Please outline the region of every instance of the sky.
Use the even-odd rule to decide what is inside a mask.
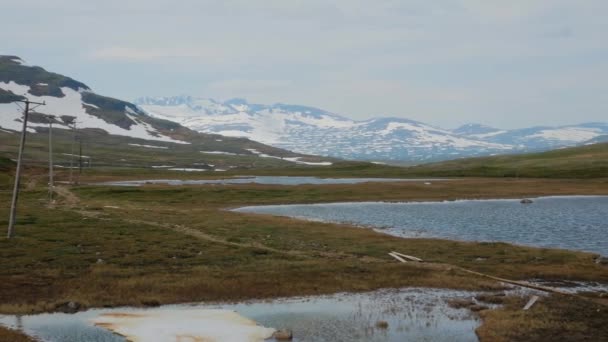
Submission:
[[[400,0],[172,0],[115,0],[93,1],[71,0],[0,0],[0,54],[18,55],[28,62],[82,81],[101,94],[128,100],[141,96],[189,95],[224,100],[235,97],[245,98],[253,103],[287,103],[314,106],[355,119],[389,116],[408,118],[447,128],[473,122],[504,128],[515,128],[536,125],[555,125],[608,120],[608,1],[604,0]]]

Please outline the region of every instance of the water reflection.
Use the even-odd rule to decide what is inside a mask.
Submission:
[[[231,304],[181,305],[162,306],[162,310],[173,309],[223,309],[234,310],[241,315],[268,327],[280,328],[287,327],[294,331],[294,341],[361,341],[384,342],[411,341],[477,341],[474,330],[480,322],[467,311],[450,308],[446,303],[451,298],[469,298],[474,295],[468,292],[432,289],[412,288],[408,289],[384,290],[360,294],[340,294],[323,296],[292,298]],[[125,339],[106,330],[92,325],[91,320],[103,314],[124,311],[124,307],[117,309],[96,309],[71,315],[60,313],[22,316],[22,330],[45,341],[71,341],[116,342]],[[16,328],[16,316],[0,316],[0,324]],[[388,324],[386,328],[376,326],[380,320]],[[156,309],[128,309],[132,311],[152,311]]]

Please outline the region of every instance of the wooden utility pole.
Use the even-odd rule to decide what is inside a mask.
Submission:
[[[16,212],[19,192],[20,180],[22,165],[23,153],[25,144],[27,129],[28,116],[30,108],[30,104],[34,104],[38,106],[46,104],[44,103],[33,102],[26,99],[24,100],[20,100],[15,102],[21,102],[25,103],[24,113],[23,118],[23,124],[18,155],[16,172],[13,192],[10,213],[7,236],[10,240],[14,235],[14,226],[16,219]]]
[[[80,179],[82,172],[83,165],[82,148],[82,138],[81,138],[77,141],[79,141],[79,172],[77,180],[77,182],[75,183],[79,184]]]
[[[46,117],[49,123],[49,204],[52,205],[53,201],[54,181],[54,177],[53,172],[54,168],[53,161],[53,152],[52,133],[52,129],[53,121],[56,117],[53,115],[47,115]]]
[[[70,161],[69,182],[70,185],[74,184],[73,183],[73,163],[74,155],[75,151],[74,150],[75,146],[74,146],[76,139],[76,128],[77,122],[74,120],[72,124],[72,130],[73,134],[71,146]]]

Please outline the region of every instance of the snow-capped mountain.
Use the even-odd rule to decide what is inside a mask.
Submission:
[[[414,161],[448,159],[456,157],[509,151],[513,148],[507,145],[471,139],[415,121],[397,118],[380,118],[364,121],[356,121],[316,108],[303,106],[280,104],[269,105],[251,104],[242,99],[234,99],[224,102],[214,100],[181,96],[183,97],[141,98],[134,102],[150,115],[155,117],[174,121],[192,129],[202,132],[215,133],[228,136],[240,136],[297,152],[350,159],[371,160],[405,160]]]
[[[521,149],[532,150],[544,150],[564,146],[571,146],[589,142],[602,136],[608,134],[608,123],[583,123],[583,124],[552,127],[544,126],[510,130],[502,130],[489,128],[484,132],[473,132],[469,133],[464,129],[460,128],[454,131],[460,131],[461,136],[502,144],[512,145]]]
[[[28,65],[18,57],[12,56],[0,56],[0,128],[4,130],[20,131],[22,127],[22,110],[12,102],[25,97],[32,101],[46,104],[37,108],[28,125],[29,132],[35,132],[37,127],[47,127],[47,121],[38,114],[47,114],[56,116],[55,122],[59,128],[68,128],[69,124],[75,121],[79,129],[90,128],[101,129],[109,134],[170,143],[187,144],[189,143],[173,136],[173,132],[179,125],[151,118],[136,106],[130,103],[96,94],[85,84],[64,76],[46,71],[42,68]]]
[[[73,139],[73,134],[65,134],[75,121],[78,132],[78,136],[91,143],[111,149],[111,153],[115,157],[107,157],[108,164],[125,150],[133,149],[140,150],[143,155],[154,152],[157,158],[163,153],[162,161],[170,165],[190,166],[195,165],[206,165],[212,170],[211,162],[218,170],[230,167],[262,167],[266,165],[280,166],[299,165],[332,165],[328,159],[302,155],[246,139],[225,137],[198,132],[185,127],[174,121],[164,120],[150,116],[143,110],[131,103],[97,94],[85,84],[68,77],[47,71],[40,67],[27,65],[21,58],[14,56],[0,56],[0,135],[14,141],[19,137],[16,133],[22,129],[22,109],[17,101],[26,98],[34,102],[45,103],[30,111],[27,129],[30,133],[47,132],[49,125],[49,115],[53,115],[52,121],[54,129],[58,129],[58,138]],[[124,159],[125,166],[129,161]]]
[[[170,97],[145,97],[135,100],[136,104],[153,117],[174,121],[197,131],[236,137],[244,137],[278,147],[289,149],[297,152],[359,160],[428,161],[483,155],[511,153],[547,149],[562,146],[578,144],[608,133],[608,126],[602,123],[562,127],[539,127],[515,130],[504,130],[477,124],[469,124],[453,130],[446,130],[404,118],[379,118],[363,121],[357,121],[314,107],[280,104],[267,105],[249,103],[243,99],[234,99],[223,102],[210,99],[187,96]]]

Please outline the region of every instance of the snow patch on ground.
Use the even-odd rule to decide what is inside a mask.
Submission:
[[[205,154],[222,155],[229,155],[233,156],[240,155],[235,153],[230,152],[218,151],[198,151],[201,153]]]
[[[331,162],[308,162],[299,160],[303,157],[281,157],[265,154],[255,149],[246,149],[252,153],[257,155],[262,158],[270,158],[282,160],[292,162],[298,164],[310,165],[321,166],[329,166],[334,164]]]
[[[170,168],[167,170],[175,171],[192,172],[199,172],[210,171],[206,169],[190,168]]]
[[[230,310],[214,309],[157,309],[153,311],[141,312],[119,312],[104,314],[92,320],[94,324],[112,331],[134,341],[159,342],[174,341],[184,341],[261,342],[271,337],[275,330],[258,325],[253,321]]]
[[[141,144],[129,143],[128,145],[132,146],[148,148],[161,149],[168,149],[168,147],[166,146],[161,146],[151,145]]]

